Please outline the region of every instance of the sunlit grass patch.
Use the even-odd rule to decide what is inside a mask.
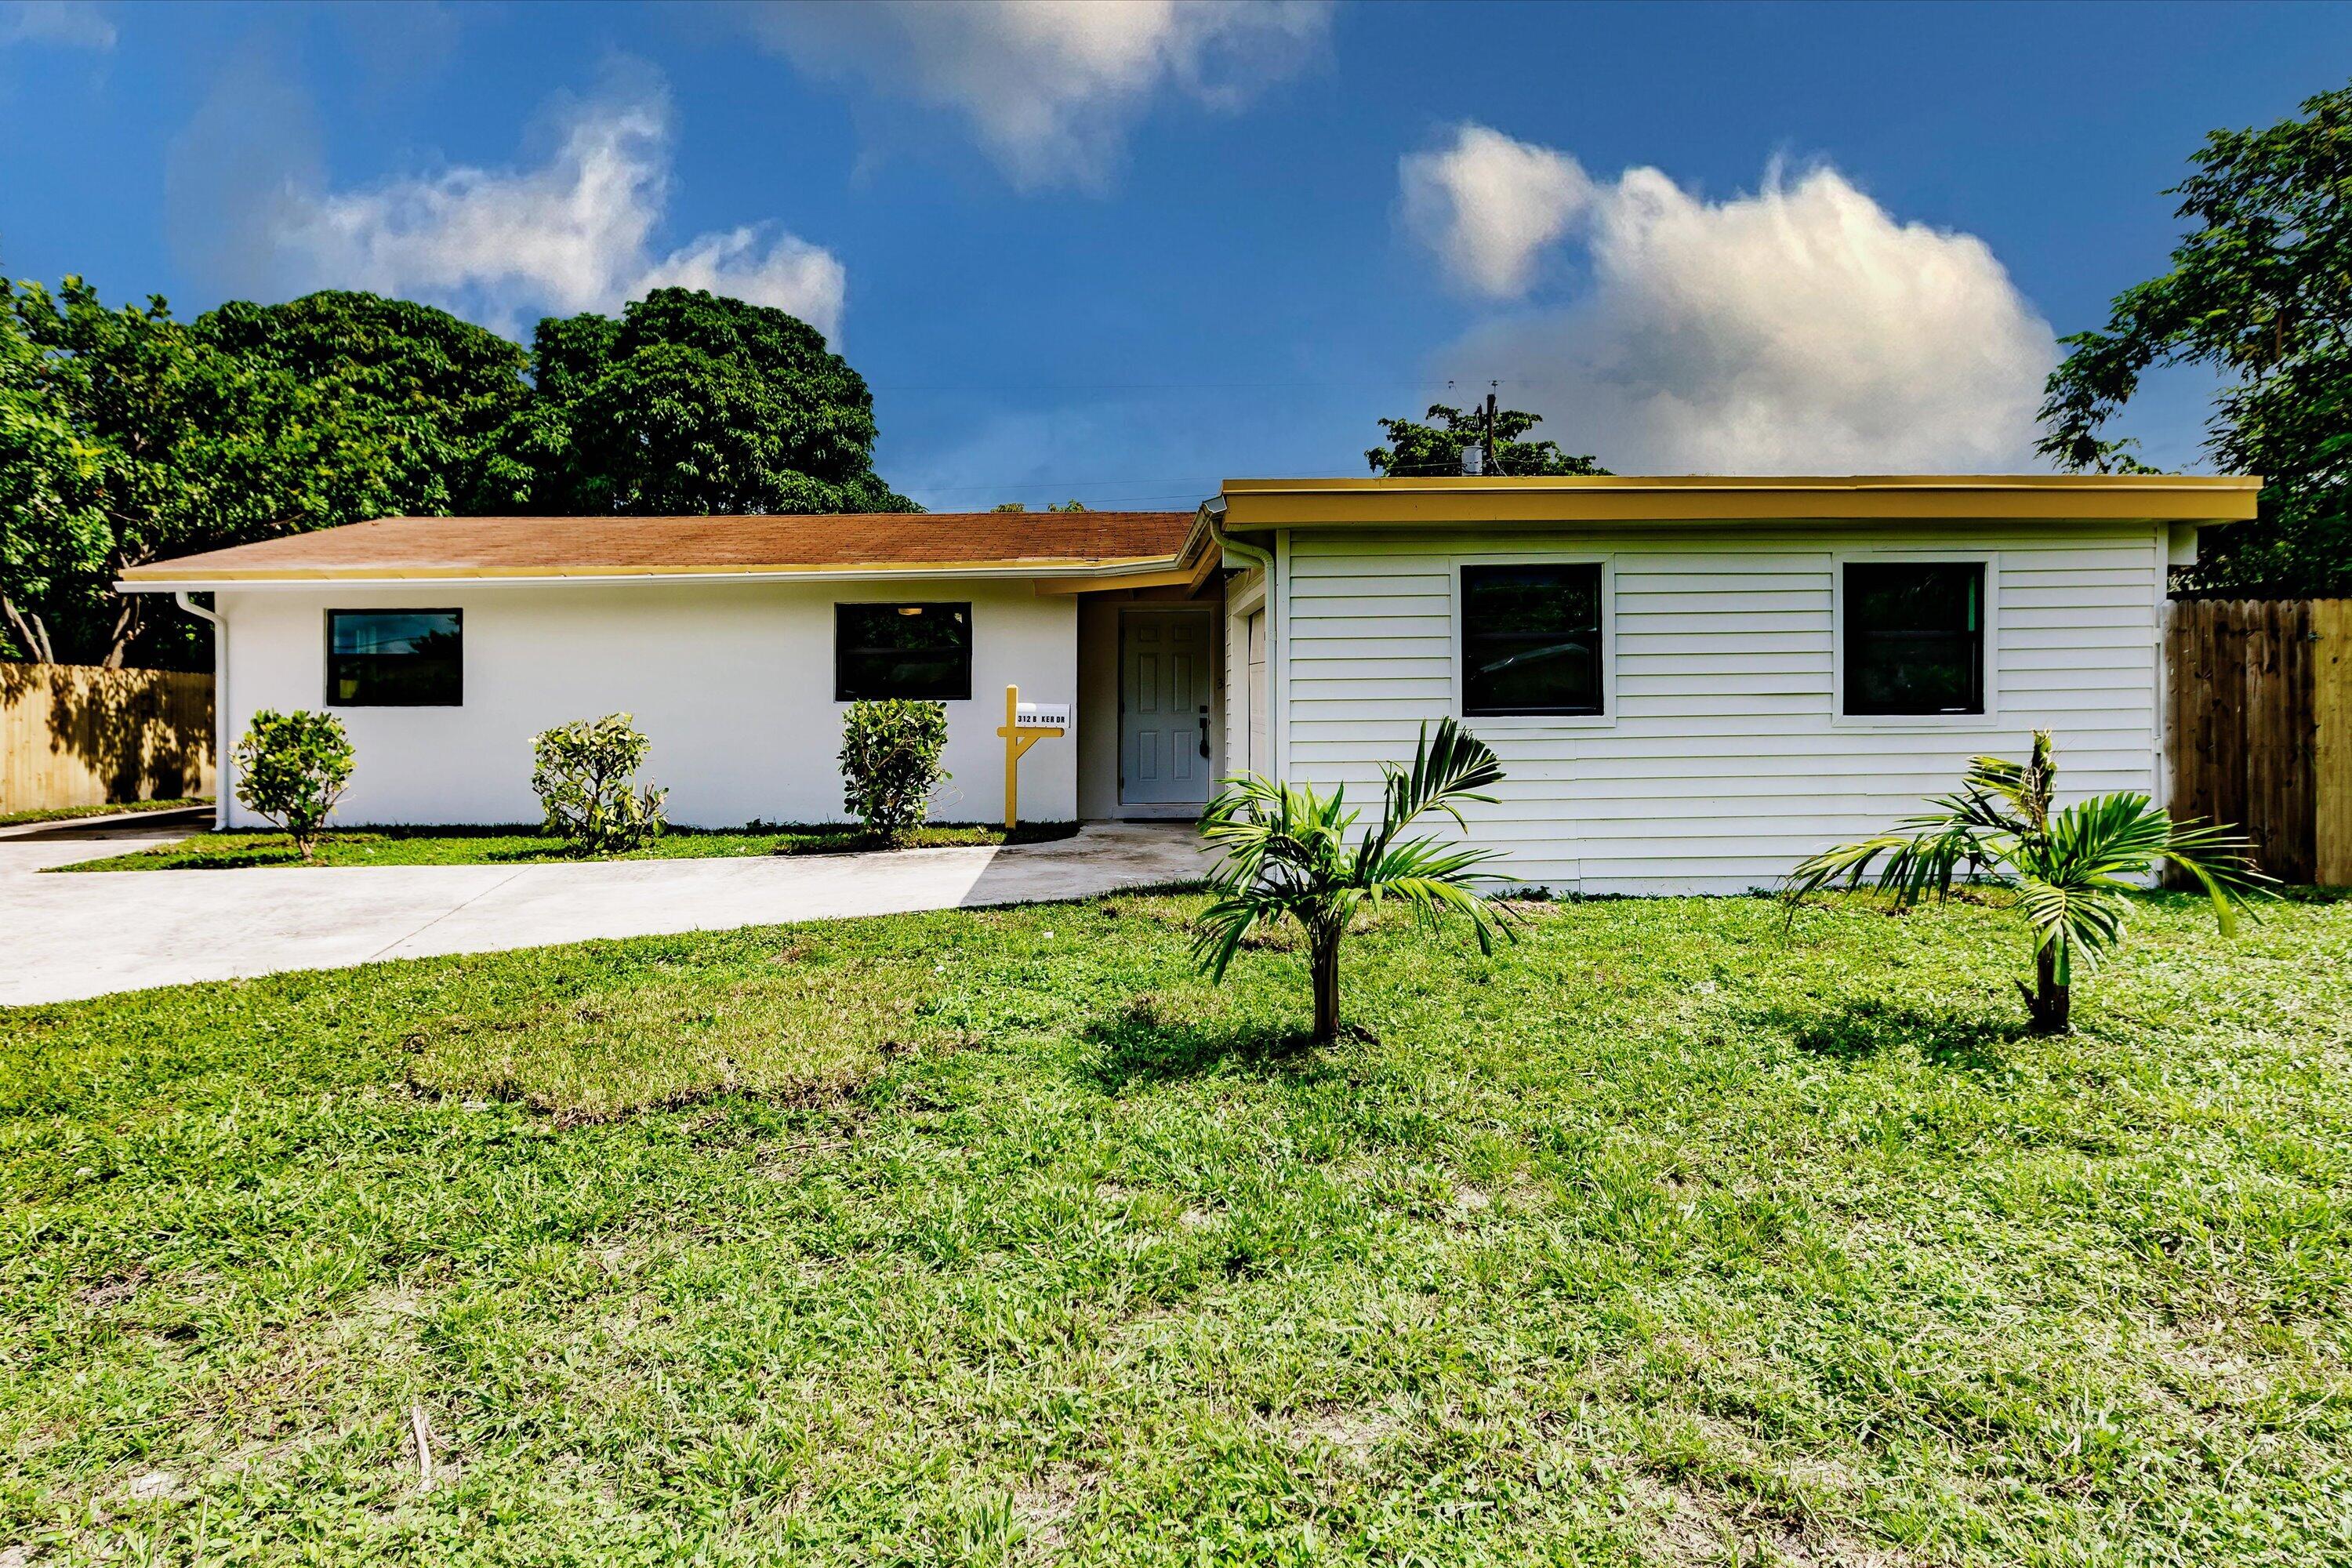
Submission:
[[[936,976],[910,963],[813,963],[786,948],[760,968],[693,985],[667,986],[623,976],[548,995],[533,995],[520,1006],[486,1016],[455,1013],[425,1023],[406,1037],[408,1080],[418,1088],[460,1100],[513,1100],[571,1121],[588,1120],[736,1092],[791,1102],[845,1094],[885,1062],[945,1035],[926,1015]]]

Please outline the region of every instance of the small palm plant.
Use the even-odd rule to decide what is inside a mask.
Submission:
[[[1512,937],[1510,911],[1475,891],[1478,883],[1500,879],[1476,868],[1499,852],[1444,846],[1433,837],[1403,837],[1414,821],[1436,812],[1466,828],[1460,806],[1495,798],[1482,792],[1503,778],[1493,751],[1449,717],[1421,732],[1410,772],[1386,764],[1383,809],[1378,825],[1352,845],[1348,841],[1360,814],[1346,809],[1344,785],[1327,795],[1253,775],[1230,779],[1203,817],[1202,835],[1224,855],[1210,881],[1219,898],[1201,916],[1192,945],[1193,961],[1218,983],[1251,931],[1295,919],[1306,935],[1314,996],[1313,1042],[1329,1044],[1339,1034],[1339,959],[1341,942],[1357,912],[1392,900],[1410,908],[1433,929],[1447,912],[1467,918],[1482,952],[1491,952],[1494,933]]]
[[[1964,865],[1974,877],[2012,889],[2032,931],[2036,958],[2036,984],[2019,984],[2034,1033],[2061,1035],[2071,1029],[2071,990],[2076,964],[2089,972],[2121,938],[2128,904],[2124,894],[2158,864],[2168,862],[2193,876],[2208,894],[2223,934],[2233,931],[2235,912],[2273,879],[2253,867],[2251,841],[2224,826],[2175,822],[2142,795],[2116,792],[2052,811],[2057,769],[2048,731],[2036,731],[2027,764],[1979,756],[1969,766],[1959,793],[1932,800],[1935,810],[1906,821],[1900,830],[1827,850],[1796,867],[1784,890],[1791,902],[1839,880],[1858,887],[1874,861],[1885,856],[1875,881],[1904,910],[1931,894],[1943,900]]]

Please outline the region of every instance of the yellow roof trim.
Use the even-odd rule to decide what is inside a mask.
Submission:
[[[2262,479],[2237,476],[1935,476],[1817,477],[1640,476],[1410,479],[1232,479],[1223,486],[1226,528],[1503,523],[1698,523],[1799,521],[2098,521],[2227,523],[2252,519]]]
[[[1064,577],[1040,577],[1034,585],[1039,595],[1072,595],[1164,586],[1200,587],[1219,563],[1215,556],[1204,551],[1192,566],[1178,564],[1175,558],[1168,558],[1160,569],[1121,573],[1081,578]]]
[[[1132,569],[1097,574],[1083,577],[1040,577],[1034,585],[1040,595],[1072,595],[1116,590],[1181,585],[1196,591],[1221,564],[1221,552],[1204,548],[1211,535],[1203,519],[1188,536],[1179,554]]]

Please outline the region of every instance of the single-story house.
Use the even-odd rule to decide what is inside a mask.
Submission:
[[[2231,477],[1830,477],[1235,479],[1194,511],[762,517],[388,519],[156,563],[126,573],[123,590],[169,593],[215,622],[221,734],[232,740],[258,708],[324,708],[344,719],[360,759],[341,817],[353,823],[503,823],[532,820],[530,737],[554,722],[627,710],[653,742],[649,776],[669,786],[672,819],[698,826],[841,819],[838,732],[847,700],[893,695],[945,700],[950,721],[940,819],[989,820],[1003,801],[1004,688],[1071,711],[1066,735],[1034,745],[1018,766],[1024,818],[1192,817],[1224,775],[1247,770],[1375,794],[1381,763],[1408,760],[1421,724],[1454,713],[1497,750],[1509,776],[1471,826],[1515,880],[1585,892],[1738,891],[1771,882],[1811,850],[1884,826],[1952,784],[1973,754],[2022,752],[2032,728],[2056,731],[2067,789],[2164,791],[2165,704],[2160,635],[2168,566],[2194,560],[2198,529],[2252,518],[2259,481]],[[222,823],[249,823],[224,777]]]

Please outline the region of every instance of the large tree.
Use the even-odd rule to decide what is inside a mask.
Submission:
[[[45,383],[39,352],[17,325],[14,310],[0,314],[0,657],[52,662],[60,642],[69,647],[89,608],[87,585],[102,569],[108,529],[97,503],[97,455],[79,441],[65,403]]]
[[[252,365],[172,316],[163,300],[110,310],[82,279],[68,277],[54,294],[38,285],[1,285],[0,335],[8,339],[0,389],[8,435],[0,449],[0,491],[10,496],[0,586],[14,649],[21,656],[121,665],[139,648],[147,658],[176,662],[193,652],[177,619],[151,626],[143,598],[112,595],[110,583],[124,568],[163,556],[333,521],[331,479],[350,460],[370,460],[342,441],[316,394],[289,373]]]
[[[68,277],[54,294],[37,284],[6,287],[0,327],[0,623],[15,657],[112,664],[202,662],[203,638],[184,616],[149,615],[149,600],[112,594],[110,584],[123,568],[156,558],[386,514],[452,512],[478,486],[490,439],[530,395],[519,346],[437,310],[362,293],[324,292],[275,306],[233,301],[188,323],[174,320],[163,300],[110,310],[82,279]]]
[[[870,393],[863,380],[813,327],[782,310],[674,287],[625,306],[619,321],[593,314],[541,321],[533,342],[534,395],[501,431],[477,500],[480,510],[655,515],[911,510],[914,505],[885,486],[871,467],[877,430]]]
[[[687,289],[660,289],[613,319],[589,314],[541,321],[530,352],[436,309],[362,293],[326,291],[275,306],[234,301],[185,323],[163,300],[110,310],[78,278],[58,287],[0,286],[0,657],[116,664],[202,662],[196,624],[110,590],[123,568],[164,556],[390,514],[541,511],[703,513],[915,510],[872,472],[875,425],[869,389],[813,328],[784,312]]]
[[[1480,472],[1507,476],[1592,476],[1608,474],[1592,455],[1568,454],[1554,441],[1520,439],[1540,421],[1542,416],[1513,409],[1465,410],[1433,404],[1422,422],[1400,417],[1379,420],[1391,444],[1369,449],[1365,455],[1373,472],[1391,478],[1461,476],[1473,471],[1469,453],[1480,451]]]
[[[2201,560],[2179,584],[2190,592],[2314,596],[2352,593],[2352,86],[2306,100],[2300,114],[2263,130],[2214,131],[2193,158],[2196,172],[2171,191],[2190,230],[2171,255],[2171,269],[2116,297],[2107,326],[2064,339],[2071,353],[2048,380],[2041,450],[2072,469],[2137,467],[2107,432],[2152,366],[2196,364],[2227,379],[2208,426],[2207,451],[2223,469],[2265,477],[2257,521],[2208,533]]]

